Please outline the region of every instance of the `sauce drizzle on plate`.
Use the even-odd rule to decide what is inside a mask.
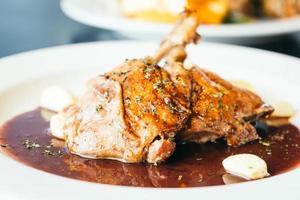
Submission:
[[[82,158],[78,156],[67,153],[65,147],[52,147],[53,137],[48,133],[49,123],[42,114],[43,109],[38,109],[19,115],[4,124],[0,129],[0,150],[17,160],[32,167],[51,173],[71,178],[87,181],[107,184],[133,186],[148,187],[193,187],[219,185],[225,184],[230,178],[225,172],[222,166],[222,160],[231,155],[242,153],[251,153],[259,156],[267,162],[269,171],[272,176],[277,175],[296,168],[300,163],[300,133],[298,129],[291,124],[276,128],[272,128],[261,125],[256,126],[263,140],[253,142],[237,148],[232,147],[228,147],[224,141],[218,141],[218,143],[210,143],[202,145],[196,144],[190,144],[178,145],[174,154],[168,161],[157,166],[146,164],[128,164],[111,160],[95,160]],[[239,182],[235,178],[234,182]]]

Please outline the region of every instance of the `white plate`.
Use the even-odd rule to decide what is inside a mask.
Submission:
[[[65,14],[71,18],[82,23],[96,27],[101,28],[118,31],[130,38],[157,39],[169,32],[172,27],[172,24],[163,24],[139,21],[125,18],[122,15],[116,4],[116,0],[61,0],[61,7]],[[258,21],[254,23],[245,24],[201,25],[198,31],[205,39],[219,41],[224,41],[238,43],[259,43],[270,39],[271,36],[277,36],[289,33],[300,31],[300,17],[296,17],[287,19],[277,20]]]
[[[125,58],[138,58],[154,52],[159,43],[131,42],[107,42],[103,43],[90,43],[58,47],[34,51],[5,58],[0,60],[0,124],[17,114],[35,108],[38,104],[42,89],[53,84],[58,84],[74,90],[82,87],[86,80],[109,70],[117,64],[123,62]],[[79,200],[88,199],[159,199],[213,198],[220,196],[224,199],[229,199],[241,197],[243,200],[260,198],[266,196],[271,199],[283,199],[287,197],[293,197],[293,199],[300,199],[300,168],[287,173],[262,180],[227,186],[218,186],[198,188],[172,189],[141,188],[105,185],[85,182],[62,177],[43,172],[19,163],[0,153],[0,199],[44,200],[65,199]],[[203,44],[189,47],[190,60],[229,79],[243,79],[252,83],[266,98],[270,95],[289,101],[299,114],[300,110],[299,92],[300,88],[300,60],[295,58],[265,51],[234,46],[217,44]],[[299,123],[299,115],[294,120]]]

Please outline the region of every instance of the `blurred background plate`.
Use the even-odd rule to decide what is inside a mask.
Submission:
[[[61,7],[64,13],[71,18],[77,21],[94,27],[117,31],[121,33],[128,38],[135,39],[159,39],[164,35],[169,32],[173,24],[167,24],[141,21],[137,20],[129,19],[123,16],[119,8],[117,0],[61,0]],[[267,42],[274,40],[283,35],[300,31],[300,17],[293,17],[293,18],[273,20],[265,20],[257,21],[252,23],[240,24],[205,25],[200,26],[199,33],[203,36],[204,40],[213,41],[246,44],[255,44]]]

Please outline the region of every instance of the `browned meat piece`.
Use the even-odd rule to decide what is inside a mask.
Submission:
[[[276,17],[281,18],[294,16],[298,14],[300,14],[300,0],[263,0],[262,5],[263,3],[263,10],[266,15],[270,17]]]
[[[248,142],[257,139],[258,136],[254,127],[249,123],[252,121],[266,116],[273,112],[273,108],[265,103],[255,94],[249,91],[235,87],[215,74],[204,70],[194,66],[190,71],[193,81],[192,85],[193,89],[192,96],[192,114],[186,131],[184,131],[179,135],[183,141],[203,143],[209,141],[213,141],[221,137],[225,137],[229,145],[237,146]]]
[[[185,46],[188,42],[192,40],[196,34],[195,30],[197,26],[196,20],[192,17],[185,17],[178,24],[167,40],[163,44],[155,56],[139,60],[137,59],[129,60],[110,72],[102,76],[97,77],[90,82],[85,93],[79,98],[79,102],[75,105],[71,106],[63,113],[64,122],[63,131],[66,138],[67,146],[70,152],[84,157],[95,158],[104,158],[120,160],[124,162],[139,162],[146,161],[150,163],[157,163],[165,160],[173,153],[176,144],[173,140],[177,132],[184,128],[190,114],[190,101],[191,81],[188,73],[184,68],[182,64],[173,62],[165,65],[165,69],[161,68],[157,64],[171,49],[177,45]]]
[[[139,145],[137,141],[129,139],[135,137],[130,132],[124,119],[124,110],[122,98],[122,90],[121,86],[118,82],[108,79],[103,76],[100,76],[90,81],[84,94],[79,99],[78,103],[67,108],[63,114],[64,116],[64,132],[68,149],[72,153],[80,155],[84,157],[97,158],[110,158],[110,157],[122,160],[122,159],[127,160],[134,159],[132,150]],[[136,155],[139,152],[135,152]]]
[[[187,42],[196,41],[200,38],[196,35],[191,34],[196,31],[196,26],[192,23],[193,19],[190,19],[184,23],[178,23],[185,32],[178,34],[171,33],[161,45],[160,51],[156,54],[159,59],[165,57],[168,64],[163,67],[172,76],[173,73],[180,74],[187,79],[190,78],[189,85],[182,82],[177,84],[189,89],[184,92],[188,95],[192,113],[186,129],[180,132],[179,137],[183,142],[194,142],[203,143],[209,141],[213,141],[221,137],[225,137],[229,145],[237,146],[258,138],[255,128],[249,123],[255,120],[268,116],[273,110],[272,106],[267,105],[256,95],[249,91],[235,87],[215,74],[196,67],[194,67],[188,71],[178,66],[181,66],[186,57],[185,46]],[[192,94],[189,93],[191,85],[192,82]],[[166,49],[168,49],[169,53],[165,53]],[[177,82],[175,77],[174,81]],[[248,1],[242,1],[245,3]]]
[[[118,68],[109,73],[104,76],[100,76],[91,81],[85,94],[81,96],[79,103],[69,108],[65,114],[67,119],[64,127],[67,140],[68,147],[71,152],[85,157],[118,159],[127,162],[140,162],[145,160],[150,163],[154,163],[162,161],[166,159],[173,153],[175,146],[173,139],[177,131],[182,129],[187,120],[190,113],[189,106],[186,95],[178,89],[168,73],[163,69],[159,67],[149,58],[141,60],[131,60],[127,61]],[[182,76],[178,74],[179,79]]]

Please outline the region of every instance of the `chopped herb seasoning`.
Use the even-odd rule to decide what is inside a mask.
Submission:
[[[109,90],[106,90],[104,93],[104,97],[107,98],[109,97]]]
[[[119,76],[121,76],[126,75],[130,70],[129,71],[121,72],[118,73],[114,72],[112,73]]]
[[[156,68],[150,65],[147,65],[143,70],[143,71],[145,75],[144,76],[146,79],[150,78],[151,72],[153,72],[155,69]]]
[[[103,106],[102,105],[98,105],[96,108],[96,112],[99,113],[103,108]]]
[[[172,83],[167,79],[161,80],[159,79],[157,80],[156,81],[153,85],[153,89],[157,90],[161,90],[166,87],[170,85]]]
[[[53,152],[49,151],[51,150],[46,149],[41,153],[44,155],[49,155],[53,156],[54,155]]]
[[[154,89],[158,90],[163,88],[163,84],[161,80],[160,79],[156,81],[153,85],[153,89]]]
[[[184,111],[176,105],[170,98],[164,98],[164,100],[166,104],[171,112],[172,113],[177,112],[181,113]]]
[[[156,107],[150,102],[149,105],[150,110],[153,115],[156,115],[157,113]]]
[[[196,93],[199,93],[203,91],[202,87],[197,84],[196,83],[193,87],[193,91]]]
[[[41,145],[35,142],[33,142],[28,139],[27,139],[22,143],[26,149],[30,150],[36,148],[38,148],[43,147]]]
[[[125,106],[130,106],[131,102],[131,99],[129,97],[125,97],[124,100]]]
[[[140,103],[142,98],[141,96],[137,96],[136,95],[135,100],[136,103]]]
[[[221,101],[218,101],[218,109],[222,109],[223,107],[223,105]]]
[[[214,104],[213,103],[209,103],[209,104],[206,109],[205,112],[206,113],[210,111],[214,106]]]
[[[42,153],[43,155],[48,156],[62,156],[63,154],[64,153],[60,150],[56,152],[54,151],[48,150],[50,149],[45,149]]]
[[[144,113],[148,113],[149,111],[149,109],[145,107],[144,106],[143,111]]]
[[[217,88],[218,87],[220,90],[222,94],[223,92],[223,95],[225,95],[229,93],[229,91],[225,88],[222,86],[218,84]]]
[[[153,71],[154,71],[154,67],[150,66],[146,66],[148,67],[145,67],[143,71],[145,72],[143,73],[149,73]]]
[[[34,149],[39,148],[43,149],[41,154],[43,155],[50,156],[62,156],[63,154],[64,153],[60,150],[56,151],[52,151],[51,148],[54,147],[50,144],[51,145],[42,145],[35,142],[33,142],[28,139],[27,139],[22,143],[25,148],[29,150],[30,150]]]
[[[162,84],[165,86],[167,86],[172,83],[167,79],[164,79],[162,82]]]
[[[218,99],[223,97],[223,93],[219,92],[213,94],[211,95],[215,98],[219,98]]]
[[[175,78],[177,81],[181,81],[181,77],[178,75],[177,74]]]

